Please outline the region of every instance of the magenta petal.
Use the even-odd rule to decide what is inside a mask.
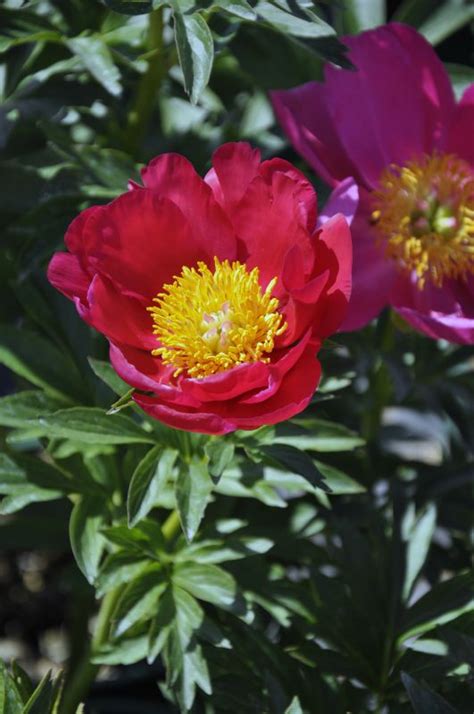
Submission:
[[[348,177],[337,186],[332,192],[327,201],[323,210],[318,218],[318,227],[321,226],[337,213],[341,213],[346,219],[350,226],[357,210],[359,199],[359,188],[352,177]]]
[[[338,137],[337,128],[331,115],[327,97],[327,89],[323,84],[316,82],[310,82],[293,89],[281,91],[272,91],[271,97],[277,118],[297,151],[302,155],[319,175],[331,185],[349,175],[357,175],[357,171],[352,165]]]
[[[474,318],[466,318],[455,314],[449,315],[433,312],[429,314],[424,314],[408,308],[397,307],[396,310],[405,320],[417,330],[434,339],[444,339],[450,342],[461,344],[474,344]]]
[[[389,298],[397,272],[393,262],[385,258],[383,248],[377,246],[377,236],[369,221],[370,213],[369,195],[365,191],[361,196],[361,202],[351,227],[353,246],[352,292],[346,317],[340,329],[342,331],[350,331],[363,327],[376,317],[389,302]]]
[[[471,163],[474,167],[474,84],[472,84],[464,93],[454,112],[451,123],[448,130],[446,142],[446,151],[455,154]]]
[[[417,287],[416,280],[408,277],[400,276],[394,284],[391,302],[398,313],[410,324],[416,329],[435,339],[445,339],[451,342],[471,345],[474,341],[474,282],[472,278],[467,281],[448,281],[440,289],[429,283],[421,290]]]

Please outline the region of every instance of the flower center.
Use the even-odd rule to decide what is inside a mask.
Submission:
[[[260,286],[258,268],[247,271],[246,266],[238,262],[221,261],[214,257],[214,272],[205,263],[199,262],[197,268],[183,267],[181,274],[171,284],[167,284],[154,300],[156,304],[147,308],[153,319],[153,331],[161,345],[151,353],[161,357],[164,363],[175,367],[174,377],[184,372],[189,376],[201,378],[229,369],[239,364],[258,361],[269,361],[268,354],[273,351],[275,338],[284,332],[287,326],[278,310],[279,300],[270,296],[278,278],[273,278],[263,292]]]
[[[378,190],[374,192],[372,219],[377,228],[381,244],[385,247],[387,257],[395,260],[402,270],[415,273],[419,289],[423,289],[428,278],[439,288],[446,278],[465,279],[474,272],[474,173],[468,163],[452,155],[434,154],[409,163],[404,166],[391,165],[382,174]]]

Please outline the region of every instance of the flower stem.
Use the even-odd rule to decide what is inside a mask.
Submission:
[[[166,68],[164,60],[163,29],[163,6],[149,13],[149,20],[147,40],[148,57],[147,58],[148,66],[139,83],[134,103],[128,117],[128,124],[125,136],[125,147],[133,156],[138,152],[144,137],[152,115],[156,96],[166,72]]]
[[[91,652],[98,648],[107,640],[112,613],[121,594],[122,590],[118,588],[106,594],[102,602],[98,615],[95,633],[90,647],[86,648],[83,658],[78,667],[73,674],[70,681],[66,682],[65,688],[60,710],[61,714],[75,714],[77,708],[89,690],[94,681],[100,665],[93,664],[90,660]]]
[[[165,539],[168,542],[172,540],[178,532],[180,528],[180,522],[179,515],[177,510],[173,510],[166,520],[162,526],[162,532]]]

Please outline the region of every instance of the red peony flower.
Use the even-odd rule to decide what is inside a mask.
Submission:
[[[144,187],[132,184],[129,191],[106,206],[94,206],[82,212],[69,227],[65,239],[69,252],[54,254],[47,275],[54,286],[74,302],[81,317],[109,339],[112,365],[125,381],[142,392],[132,397],[148,414],[176,428],[219,435],[238,429],[251,429],[285,420],[306,407],[320,379],[320,365],[316,356],[324,338],[336,331],[344,317],[351,286],[351,241],[347,222],[341,214],[325,218],[321,228],[316,228],[316,196],[310,183],[290,164],[278,158],[260,163],[260,153],[246,144],[226,144],[215,152],[211,169],[203,181],[184,157],[170,153],[155,158],[142,172]],[[347,204],[347,191],[339,191],[334,203]]]
[[[328,66],[325,71],[325,83],[312,82],[288,91],[274,92],[272,98],[279,120],[295,146],[319,174],[333,186],[348,176],[354,177],[360,192],[359,208],[352,227],[354,259],[352,296],[343,329],[357,329],[375,317],[386,305],[390,305],[415,328],[434,338],[441,338],[460,343],[474,343],[474,85],[470,86],[456,105],[448,75],[429,43],[412,28],[394,23],[343,40],[350,50],[349,56],[358,71],[350,71]]]

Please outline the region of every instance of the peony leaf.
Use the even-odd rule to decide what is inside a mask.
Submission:
[[[285,711],[285,714],[303,714],[303,711],[298,697],[296,696],[295,696],[288,707]]]
[[[291,445],[277,443],[269,446],[261,446],[260,450],[274,466],[289,470],[305,478],[313,487],[322,489],[326,491],[331,491],[326,483],[322,474],[318,469],[309,455],[295,447]]]
[[[127,15],[137,15],[149,13],[153,7],[151,0],[102,0],[107,7],[116,12]]]
[[[173,575],[173,582],[195,597],[202,600],[209,602],[225,609],[233,609],[235,605],[237,597],[237,585],[233,577],[221,568],[212,564],[203,564],[188,562],[176,565]]]
[[[420,25],[419,30],[432,45],[436,46],[448,37],[470,22],[474,20],[474,6],[469,3],[464,4],[451,0],[446,0],[443,4],[432,12],[426,20]]]
[[[153,443],[153,437],[136,425],[134,421],[123,415],[117,415],[107,416],[101,408],[82,408],[78,407],[59,411],[51,415],[38,419],[40,426],[44,427],[44,433],[51,438],[66,438],[93,444]]]
[[[420,684],[407,673],[402,672],[401,677],[411,703],[416,714],[458,714],[457,710],[452,707],[446,700],[424,685]]]
[[[176,45],[180,64],[183,72],[185,89],[193,104],[196,104],[208,82],[213,64],[214,50],[212,35],[206,22],[199,13],[184,15],[175,10],[174,15]]]
[[[112,616],[114,623],[114,636],[119,637],[125,633],[128,629],[141,620],[150,619],[151,613],[156,611],[159,599],[165,590],[167,585],[166,575],[160,564],[152,564],[137,576],[125,589]]]
[[[95,375],[100,379],[113,391],[118,395],[121,396],[129,389],[129,385],[120,378],[109,362],[92,358],[89,358],[88,361]]]
[[[256,13],[249,3],[244,0],[214,0],[213,6],[221,9],[244,20],[256,20],[257,16]]]
[[[184,534],[188,541],[192,540],[198,529],[213,490],[213,483],[208,468],[207,458],[194,455],[190,460],[188,468],[184,467],[180,469],[176,484],[176,498],[179,515]]]
[[[82,380],[75,365],[65,353],[61,351],[47,339],[25,329],[20,330],[8,325],[0,325],[0,362],[19,376],[42,388],[52,397],[70,402],[81,399],[83,395],[79,386]]]
[[[261,0],[257,5],[255,9],[258,14],[265,20],[282,32],[298,37],[311,38],[330,37],[336,34],[335,30],[314,13],[306,10],[299,9],[298,14],[295,14],[295,3],[288,3],[288,12],[277,6],[270,3],[265,0]],[[281,4],[285,5],[284,0]]]
[[[403,590],[403,595],[405,599],[409,598],[412,588],[419,573],[425,561],[430,546],[436,523],[436,508],[434,504],[429,504],[406,535],[407,544],[406,557],[406,565],[405,580]]]
[[[177,450],[160,446],[156,446],[148,452],[138,465],[133,474],[129,488],[127,502],[128,522],[130,527],[134,526],[141,520],[146,517],[154,505],[160,491],[172,470],[178,455]]]
[[[385,0],[371,0],[371,3],[366,0],[347,0],[344,4],[343,16],[344,28],[345,32],[353,34],[382,25],[385,21]]]
[[[122,92],[120,73],[114,62],[112,54],[107,46],[99,35],[82,35],[67,40],[66,44],[70,51],[80,59],[93,77],[102,85],[107,92],[116,97],[120,96]]]
[[[473,584],[473,575],[469,571],[458,575],[435,586],[411,606],[407,611],[401,624],[399,640],[402,642],[411,637],[422,634],[438,626],[451,621],[464,613],[474,611]]]
[[[0,398],[0,425],[10,427],[17,427],[32,426],[36,419],[47,414],[56,412],[64,406],[64,402],[41,391],[37,390],[27,390]]]
[[[97,576],[99,563],[105,544],[105,540],[101,532],[106,512],[106,505],[95,497],[87,496],[77,502],[73,509],[70,520],[69,531],[72,549],[78,566],[91,585]]]

